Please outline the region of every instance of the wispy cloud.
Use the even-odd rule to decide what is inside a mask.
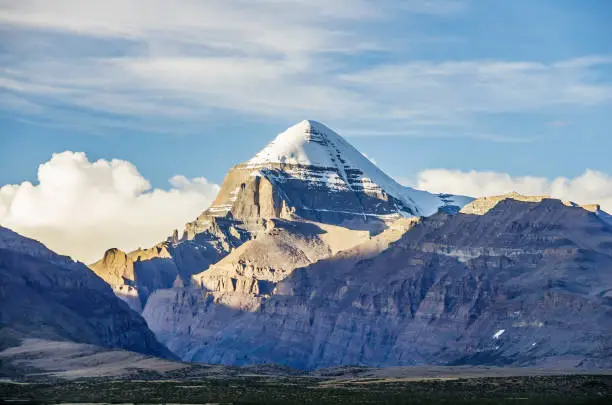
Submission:
[[[551,62],[479,60],[434,62],[430,61],[387,61],[356,63],[348,61],[374,52],[393,53],[387,44],[388,38],[367,27],[383,25],[400,15],[427,16],[432,19],[458,15],[467,11],[469,2],[448,0],[376,1],[365,0],[313,1],[300,0],[218,1],[111,0],[103,2],[23,0],[0,0],[0,23],[10,35],[8,51],[1,55],[0,86],[13,99],[0,107],[19,115],[30,113],[42,116],[35,108],[20,109],[20,102],[50,111],[47,115],[70,125],[73,120],[63,120],[69,110],[140,119],[164,118],[172,122],[201,122],[203,117],[220,109],[253,116],[312,118],[361,126],[364,133],[380,127],[404,136],[416,131],[431,137],[438,133],[503,142],[514,142],[534,138],[529,135],[517,138],[475,129],[470,124],[479,114],[550,111],[561,106],[587,107],[612,102],[612,82],[603,80],[597,68],[612,65],[611,55],[594,55]],[[429,41],[426,35],[418,34],[423,42]]]
[[[597,82],[594,78],[595,72],[591,71],[594,66],[605,64],[612,64],[612,58],[598,57],[570,59],[548,64],[526,61],[503,62],[486,60],[434,62],[414,62],[384,65],[344,75],[340,78],[367,92],[371,92],[379,97],[379,101],[390,106],[401,105],[400,100],[408,98],[413,105],[420,106],[429,113],[434,112],[444,115],[471,112],[501,112],[532,111],[562,104],[577,105],[591,105],[612,101],[612,83]]]

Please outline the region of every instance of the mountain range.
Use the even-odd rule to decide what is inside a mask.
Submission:
[[[3,342],[26,337],[64,339],[196,362],[236,365],[271,363],[306,369],[358,364],[381,367],[419,365],[483,365],[603,368],[612,366],[612,217],[595,205],[583,206],[542,196],[523,196],[517,193],[481,198],[429,193],[400,185],[334,131],[315,121],[302,121],[283,132],[251,159],[230,169],[214,202],[200,216],[153,247],[127,252],[112,248],[88,269],[2,227],[0,243],[3,306],[0,312]],[[85,325],[79,333],[68,325]]]

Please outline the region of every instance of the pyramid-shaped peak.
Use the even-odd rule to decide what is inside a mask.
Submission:
[[[390,221],[400,216],[432,215],[442,206],[463,207],[471,198],[447,195],[441,196],[403,186],[382,171],[368,158],[335,132],[322,123],[312,120],[304,120],[287,129],[249,160],[232,168],[224,180],[219,194],[204,215],[218,217],[229,215],[237,219],[296,217],[327,223],[338,224],[374,221]]]
[[[277,163],[327,167],[335,167],[342,156],[354,154],[356,150],[335,132],[325,125],[317,121],[311,120],[303,120],[284,131],[246,163],[250,166],[273,163]]]

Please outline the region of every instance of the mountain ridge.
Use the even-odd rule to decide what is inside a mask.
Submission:
[[[0,226],[0,346],[4,348],[17,345],[24,338],[51,339],[93,344],[113,348],[120,348],[141,353],[174,359],[174,355],[164,346],[158,342],[142,317],[117,298],[107,284],[86,266],[67,257],[56,254],[40,243]]]
[[[308,369],[354,364],[382,367],[430,364],[604,368],[612,365],[612,227],[593,212],[552,199],[533,202],[505,199],[483,215],[439,213],[416,222],[407,228],[400,237],[362,254],[359,246],[294,271],[277,284],[273,292],[242,308],[230,305],[228,299],[242,292],[219,294],[206,288],[158,290],[146,305],[143,314],[159,338],[186,360],[227,364],[277,363]]]

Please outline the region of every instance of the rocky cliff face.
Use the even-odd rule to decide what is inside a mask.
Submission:
[[[427,364],[475,364],[565,367],[612,367],[612,227],[597,213],[550,199],[540,199],[533,203],[504,197],[480,215],[440,213],[411,224],[392,237],[386,232],[351,249],[293,271],[270,292],[253,294],[249,305],[231,305],[208,286],[158,291],[151,296],[143,313],[149,324],[159,338],[186,360],[227,364],[280,363],[302,368],[313,368],[352,364],[381,366]]]
[[[142,317],[115,296],[107,284],[82,264],[56,254],[37,242],[19,235],[5,228],[0,227],[0,348],[17,345],[22,338],[36,338],[77,342],[122,349],[163,357],[174,358],[168,349],[158,342]],[[130,274],[127,266],[122,274]]]
[[[243,244],[217,263],[212,265],[206,270],[193,276],[191,284],[209,292],[217,301],[238,309],[254,308],[264,297],[269,297],[278,283],[286,278],[297,268],[306,266],[370,239],[370,234],[366,231],[357,231],[331,225],[302,221],[269,220],[267,232],[262,232],[254,239]]]
[[[202,215],[194,222],[187,225],[182,237],[178,239],[177,232],[166,241],[148,249],[138,249],[130,253],[126,253],[114,248],[107,251],[102,259],[89,267],[112,287],[117,296],[127,302],[131,308],[139,312],[151,293],[158,289],[171,288],[176,284],[187,285],[191,284],[191,276],[204,270],[224,257],[233,249],[248,240],[264,226],[260,223],[246,224],[241,221]]]

